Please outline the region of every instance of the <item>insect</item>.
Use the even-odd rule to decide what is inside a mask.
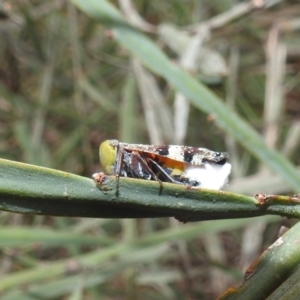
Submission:
[[[162,188],[162,182],[168,182],[182,184],[195,188],[221,189],[228,181],[228,177],[231,170],[231,165],[228,161],[230,154],[226,152],[215,152],[204,148],[188,147],[190,146],[162,145],[157,146],[153,145],[133,144],[122,143],[117,140],[106,140],[101,144],[99,149],[100,161],[105,174],[117,176],[117,189],[119,176],[137,178],[148,180],[157,180]]]

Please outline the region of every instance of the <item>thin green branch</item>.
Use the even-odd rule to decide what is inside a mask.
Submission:
[[[139,218],[174,217],[184,222],[193,221],[252,217],[269,214],[280,215],[288,217],[300,217],[300,204],[296,201],[292,201],[291,198],[268,201],[261,201],[261,199],[227,192],[201,189],[189,189],[181,185],[164,183],[161,191],[158,182],[127,178],[120,178],[119,196],[116,195],[116,182],[114,176],[107,177],[106,182],[99,186],[91,179],[51,169],[0,159],[0,209],[7,211],[18,213],[63,216],[94,217],[101,218]]]

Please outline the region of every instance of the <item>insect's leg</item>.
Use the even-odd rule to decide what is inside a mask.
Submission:
[[[148,180],[151,180],[152,176],[152,173],[148,172],[148,167],[147,169],[143,166],[145,165],[141,163],[142,159],[147,165],[147,162],[145,162],[144,158],[140,156],[140,154],[136,152],[133,152],[133,155],[131,152],[131,159],[130,164],[132,177],[137,178]]]
[[[138,152],[134,151],[131,153],[132,163],[133,165],[137,165],[135,164],[140,163],[143,168],[159,183],[160,187],[160,192],[161,192],[163,185],[162,181],[160,180],[152,170],[147,163],[144,158],[142,158],[140,154]]]
[[[174,178],[160,165],[155,161],[151,159],[149,159],[149,160],[157,170],[157,171],[161,173],[161,177],[162,175],[165,179],[166,180],[172,183],[184,185],[188,188],[198,187],[199,186],[199,182],[195,181],[190,181],[190,179],[183,174],[179,175],[175,175]],[[178,179],[174,179],[177,177],[178,177]]]
[[[161,174],[168,182],[180,184],[185,185],[186,183],[185,181],[181,181],[179,178],[178,180],[173,178],[163,167],[154,160],[150,158],[149,160],[157,170],[157,171],[161,173]],[[182,175],[180,175],[180,178],[184,176]]]
[[[118,155],[116,167],[115,171],[116,181],[116,195],[120,194],[119,193],[119,179],[122,169],[124,162],[124,154],[125,150],[123,146],[119,144],[118,149]]]
[[[157,162],[152,159],[149,159],[149,160],[154,166],[168,182],[180,184],[185,184],[181,182],[177,180],[176,180],[169,175]]]
[[[199,188],[201,183],[199,181],[193,180],[189,180],[191,179],[183,175],[181,176],[179,176],[179,180],[181,184],[185,185],[187,189],[198,188]]]

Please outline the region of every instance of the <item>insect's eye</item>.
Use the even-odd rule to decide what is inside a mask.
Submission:
[[[216,158],[218,158],[223,154],[220,152],[216,152],[212,155]]]

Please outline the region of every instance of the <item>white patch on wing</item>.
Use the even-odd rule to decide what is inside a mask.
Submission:
[[[169,155],[168,155],[171,159],[181,161],[183,161],[184,155],[183,151],[181,146],[171,145],[168,150],[169,151]]]
[[[231,164],[227,162],[223,166],[215,163],[206,163],[199,166],[190,165],[185,169],[186,175],[190,181],[196,181],[200,183],[199,188],[205,188],[210,189],[219,190],[223,187],[228,183],[228,178],[230,174],[231,170]]]

